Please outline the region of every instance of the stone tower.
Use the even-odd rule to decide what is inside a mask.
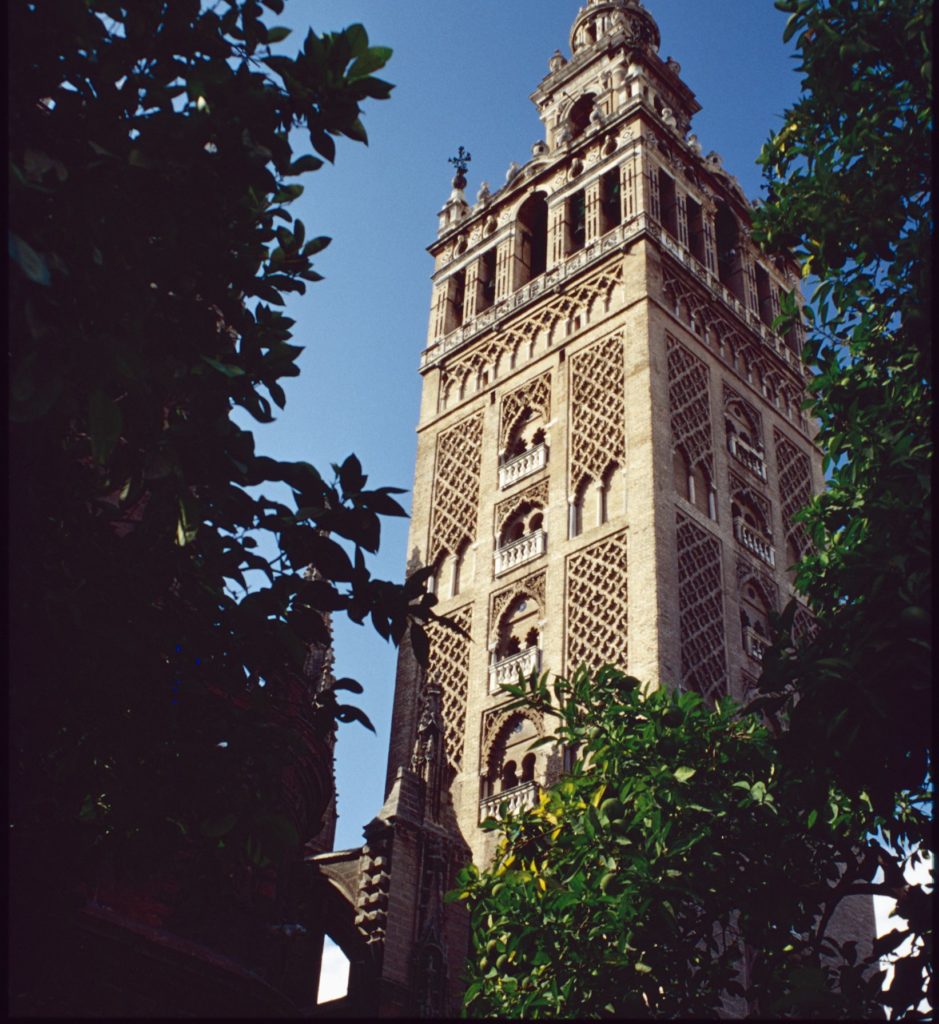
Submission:
[[[788,569],[807,541],[792,515],[823,484],[821,458],[800,408],[805,381],[797,330],[782,338],[771,330],[781,294],[798,288],[797,267],[765,258],[749,240],[750,204],[716,152],[704,153],[690,126],[699,106],[674,60],[660,59],[658,25],[638,0],[590,0],[573,21],[570,60],[557,51],[532,98],[545,129],[527,164],[511,166],[504,186],[491,193],[485,183],[471,206],[460,174],[440,215],[428,344],[421,361],[423,387],[410,548],[422,564],[433,565],[440,610],[460,622],[470,639],[439,629],[432,641],[428,679],[440,688],[453,806],[463,835],[479,860],[488,852],[477,823],[499,799],[525,802],[558,767],[542,747],[532,761],[524,752],[543,723],[503,713],[498,684],[536,667],[564,675],[582,664],[613,663],[649,683],[742,697],[758,674],[771,610],[779,610],[792,593]],[[421,678],[406,652],[399,662],[388,781],[412,753]]]
[[[780,610],[792,592],[788,570],[808,541],[793,515],[823,483],[821,458],[800,407],[805,383],[798,328],[783,338],[770,329],[782,294],[799,288],[796,265],[767,259],[749,241],[750,203],[716,152],[704,153],[690,126],[699,106],[674,60],[660,58],[658,25],[638,0],[589,0],[572,23],[569,59],[558,50],[549,59],[549,72],[531,96],[545,130],[524,167],[514,163],[497,191],[483,184],[471,205],[460,168],[439,218],[428,343],[420,364],[423,386],[410,544],[413,564],[432,565],[440,609],[466,631],[433,630],[427,674],[403,648],[397,676],[384,810],[370,827],[386,846],[387,900],[372,916],[385,958],[379,972],[400,1009],[452,1011],[466,947],[456,908],[439,903],[467,846],[480,864],[492,855],[479,823],[504,800],[520,807],[564,769],[556,752],[527,749],[545,727],[534,715],[508,711],[499,684],[536,668],[566,675],[581,665],[615,664],[648,683],[743,697],[758,676],[772,610]],[[812,628],[804,612],[796,628]]]

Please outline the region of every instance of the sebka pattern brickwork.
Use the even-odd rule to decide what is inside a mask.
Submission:
[[[462,763],[471,641],[453,630],[434,623],[427,627],[430,648],[427,675],[428,680],[440,686],[442,697],[442,716],[444,724],[444,739],[449,763],[458,770]],[[447,614],[469,637],[472,626],[472,606],[468,605]]]
[[[434,478],[435,482],[429,564],[436,564],[442,549],[454,554],[465,540],[472,540],[476,537],[483,420],[482,413],[478,413],[463,420],[441,434],[437,443]]]
[[[582,663],[593,669],[609,663],[625,671],[628,651],[627,633],[628,617],[627,592],[627,531],[623,530],[569,557],[566,569],[566,671],[572,674]]]
[[[809,548],[810,544],[806,527],[794,520],[795,513],[806,506],[810,500],[813,492],[809,458],[793,444],[779,431],[774,429],[774,437],[778,475],[778,486],[780,497],[785,538],[795,555],[800,558]]]
[[[682,451],[691,469],[702,467],[710,481],[714,481],[714,469],[709,396],[709,376],[707,366],[671,336],[667,336],[667,365],[670,420],[674,449]]]
[[[570,487],[573,495],[586,479],[601,481],[612,465],[623,467],[625,463],[624,356],[622,334],[616,333],[592,345],[572,358],[570,364]]]
[[[722,591],[721,548],[719,540],[682,513],[676,513],[676,534],[678,561],[678,593],[681,654],[681,682],[683,687],[696,691],[712,701],[727,692],[727,683]]]

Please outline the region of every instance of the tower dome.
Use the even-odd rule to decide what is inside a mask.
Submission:
[[[638,0],[588,0],[588,4],[579,11],[572,27],[570,38],[571,53],[575,55],[604,38],[622,32],[630,44],[646,50],[656,51],[660,44],[660,34],[657,24],[652,16]]]

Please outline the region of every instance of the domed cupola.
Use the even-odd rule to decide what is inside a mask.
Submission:
[[[660,44],[660,34],[657,24],[651,15],[638,0],[588,0],[587,5],[580,10],[572,27],[570,39],[571,53],[575,56],[603,39],[622,33],[628,44],[649,51],[656,51]]]

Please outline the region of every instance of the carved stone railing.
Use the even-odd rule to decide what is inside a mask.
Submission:
[[[472,320],[455,329],[445,336],[434,340],[421,356],[421,368],[431,365],[444,356],[462,347],[483,331],[496,325],[506,317],[533,302],[572,276],[578,275],[585,269],[642,232],[645,227],[645,218],[641,214],[626,224],[622,224],[596,239],[555,267],[549,269],[497,302]]]
[[[767,481],[767,473],[762,451],[753,447],[742,440],[735,434],[730,434],[728,438],[728,449],[731,455],[763,480]]]
[[[769,645],[769,641],[758,632],[750,626],[745,626],[743,633],[745,650],[748,656],[758,662],[762,662]]]
[[[546,444],[541,443],[508,460],[499,467],[499,489],[504,489],[544,468],[547,462],[548,452]]]
[[[755,555],[772,567],[775,567],[775,554],[770,540],[748,526],[742,516],[736,516],[733,521],[733,528],[736,539],[745,547]]]
[[[484,798],[480,802],[480,822],[489,817],[497,817],[501,804],[506,803],[508,812],[513,813],[532,807],[537,803],[540,790],[539,783],[532,781],[528,781],[497,794]]]
[[[494,570],[496,577],[541,556],[546,551],[546,533],[542,530],[538,530],[506,545],[496,550],[494,557]]]
[[[540,669],[540,651],[538,647],[534,646],[496,662],[489,670],[489,694],[497,694],[501,686],[506,683],[513,684],[517,683],[520,671],[523,678]]]

